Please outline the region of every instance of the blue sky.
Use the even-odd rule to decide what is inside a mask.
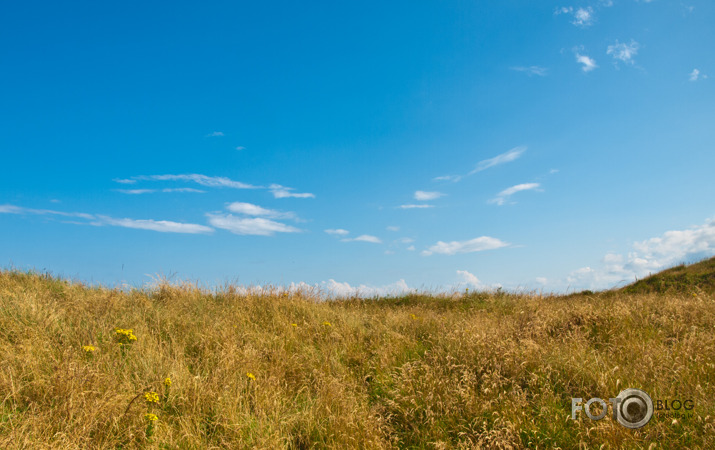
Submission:
[[[715,254],[715,148],[715,27],[715,4],[706,0],[514,1],[489,2],[200,2],[16,2],[5,4],[0,19],[0,116],[0,266],[41,270],[94,283],[142,285],[158,274],[213,285],[225,283],[290,285],[304,283],[342,294],[356,288],[369,293],[406,289],[505,288],[556,291],[614,286],[667,266]]]

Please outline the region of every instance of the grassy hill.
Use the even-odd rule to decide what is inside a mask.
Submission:
[[[411,295],[395,298],[322,302],[301,294],[246,294],[230,286],[211,293],[186,284],[125,291],[90,287],[39,274],[0,272],[0,448],[480,448],[712,448],[715,436],[715,299],[707,292],[630,294],[625,292],[564,297],[480,292],[450,296]],[[660,410],[645,427],[631,431],[608,417],[600,421],[571,420],[571,398],[613,397],[627,387],[644,389],[654,399],[693,401],[692,417],[672,418]]]
[[[655,293],[678,292],[684,293],[693,292],[702,292],[715,293],[715,257],[693,264],[687,265],[683,264],[660,272],[643,279],[639,280],[634,283],[624,287],[622,291],[626,293]]]

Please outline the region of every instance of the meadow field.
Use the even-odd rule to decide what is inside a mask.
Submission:
[[[713,291],[697,284],[679,284],[676,289],[637,289],[557,296],[540,293],[464,292],[445,294],[413,294],[386,298],[322,300],[309,294],[272,291],[247,293],[232,286],[207,291],[190,284],[161,283],[141,289],[113,289],[89,286],[43,274],[7,270],[0,273],[0,448],[155,448],[159,449],[324,448],[612,448],[713,448],[715,441],[715,302]],[[571,397],[608,399],[626,388],[640,388],[656,399],[691,401],[694,407],[681,417],[659,410],[645,427],[634,430],[622,426],[608,415],[600,421],[571,417]]]

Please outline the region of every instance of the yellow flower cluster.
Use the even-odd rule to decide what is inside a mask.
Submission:
[[[158,393],[154,392],[148,392],[144,394],[145,401],[148,403],[159,403],[159,397]]]
[[[90,354],[96,351],[96,349],[94,346],[90,345],[86,345],[82,347],[84,351],[88,354]]]
[[[331,323],[327,321],[325,321],[324,320],[323,325],[328,327],[332,327]]]
[[[120,345],[129,344],[137,340],[137,337],[133,333],[133,329],[126,329],[116,328],[115,331],[116,335],[115,336],[118,341],[119,341]]]
[[[154,422],[158,420],[158,418],[155,414],[149,413],[147,413],[143,416],[150,422]]]
[[[171,386],[172,384],[172,380],[168,377],[164,379],[164,384],[167,388]]]
[[[246,375],[249,380],[255,381],[256,379],[255,375],[249,372],[248,371]]]

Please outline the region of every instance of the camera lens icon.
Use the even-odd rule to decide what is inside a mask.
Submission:
[[[625,427],[633,429],[640,428],[647,424],[652,417],[654,412],[653,402],[649,395],[640,389],[630,388],[620,392],[617,398],[619,400],[617,408],[617,419],[619,423]]]

